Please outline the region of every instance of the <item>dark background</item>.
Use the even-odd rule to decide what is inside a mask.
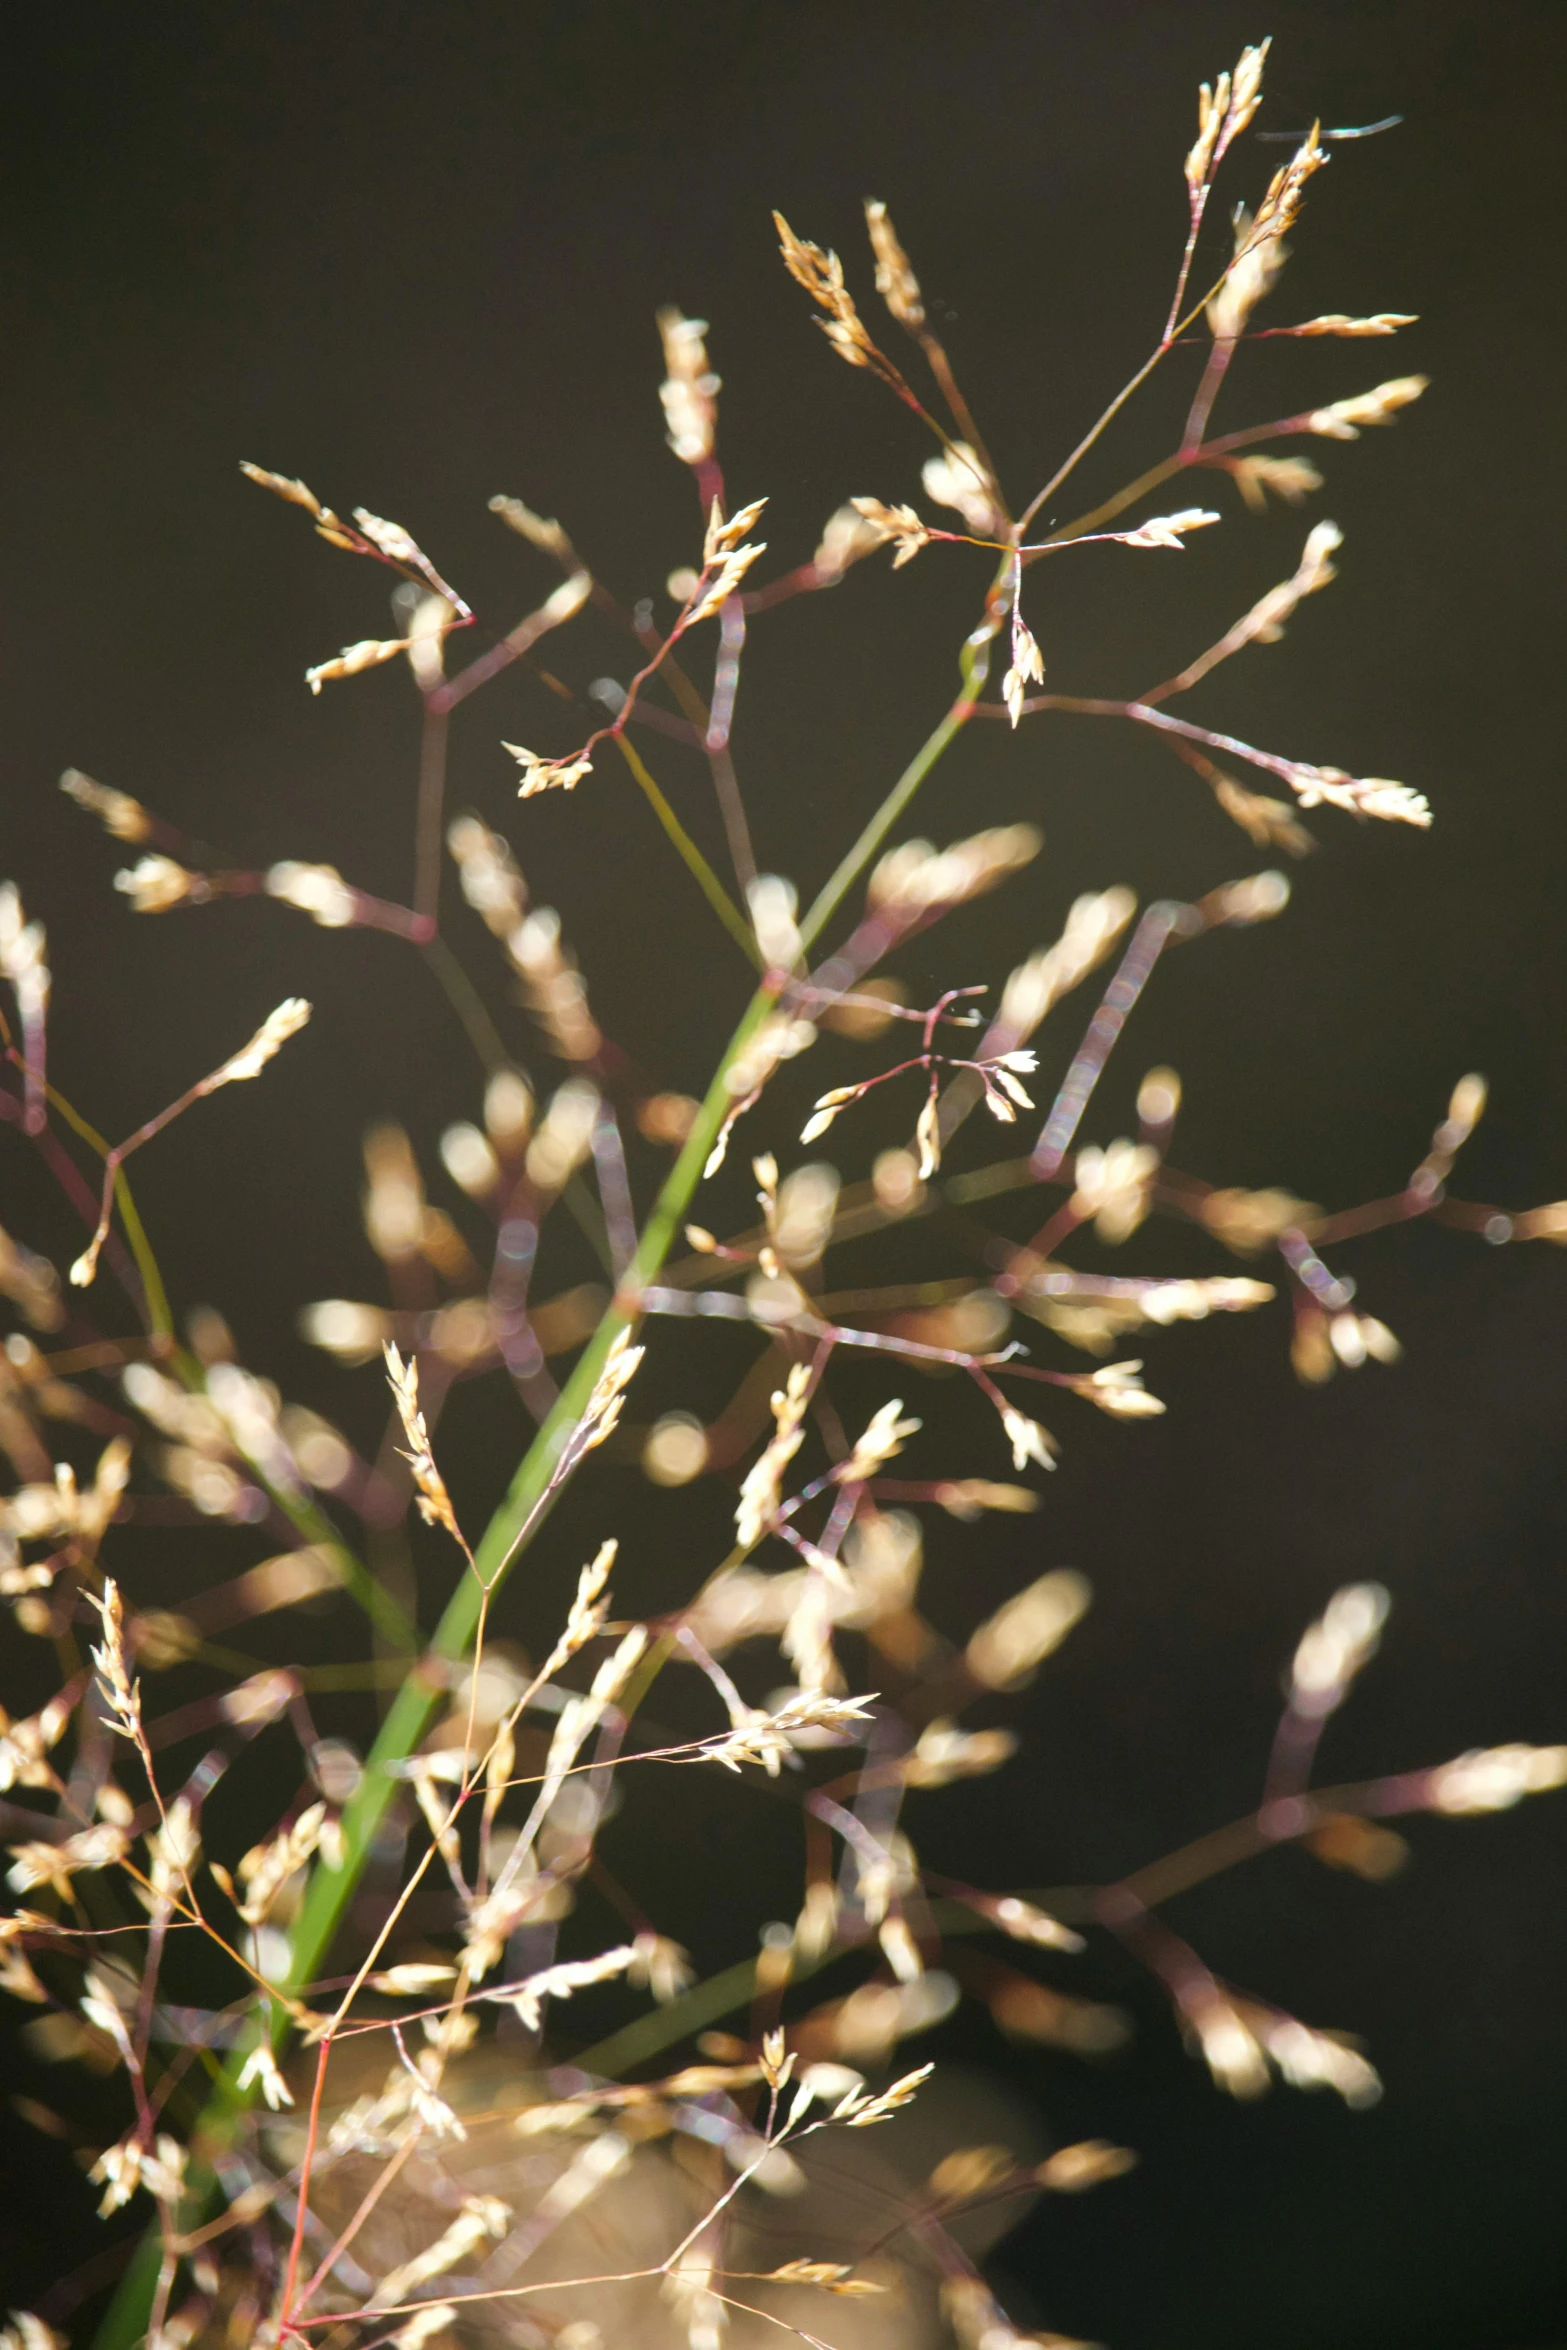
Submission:
[[[1493,1103],[1456,1188],[1515,1206],[1567,1192],[1560,901],[1562,11],[1549,5],[1199,5],[366,7],[9,11],[0,162],[1,865],[50,927],[58,1078],[103,1129],[124,1132],[235,1046],[285,992],[314,998],[316,1022],[264,1081],[208,1104],[140,1164],[137,1190],[184,1306],[221,1303],[251,1365],[368,1438],[380,1413],[374,1373],[339,1375],[294,1335],[301,1300],[382,1294],[357,1221],[359,1133],[374,1115],[402,1117],[425,1152],[478,1092],[451,1016],[405,949],[253,902],[139,920],[108,887],[118,854],[53,788],[74,762],[250,863],[325,857],[371,890],[408,895],[416,739],[406,680],[384,673],[305,696],[303,666],[386,624],[382,584],[239,480],[248,456],[407,523],[494,628],[551,585],[545,565],[484,512],[497,489],[557,514],[628,601],[695,551],[691,484],[661,444],[655,305],[708,317],[732,494],[767,493],[774,553],[798,561],[845,494],[917,495],[918,428],[826,352],[775,258],[767,206],[842,252],[867,295],[859,199],[887,198],[1007,479],[1031,489],[1149,346],[1179,248],[1195,83],[1273,30],[1266,126],[1407,117],[1399,132],[1342,148],[1315,186],[1272,319],[1392,307],[1422,314],[1399,344],[1259,346],[1219,411],[1230,427],[1419,367],[1434,389],[1389,432],[1312,448],[1346,537],[1341,584],[1193,698],[1192,715],[1268,745],[1413,783],[1438,812],[1429,836],[1322,814],[1287,918],[1173,958],[1089,1121],[1093,1140],[1125,1131],[1138,1072],[1170,1059],[1187,1083],[1178,1159],[1216,1182],[1281,1182],[1336,1207],[1393,1187],[1414,1163],[1459,1071],[1486,1070]],[[1097,1606],[1021,1707],[1027,1747],[1009,1774],[926,1802],[922,1853],[987,1884],[1045,1885],[1129,1869],[1252,1801],[1292,1642],[1336,1584],[1373,1575],[1395,1596],[1385,1650],[1327,1744],[1329,1776],[1403,1767],[1497,1740],[1561,1738],[1567,1260],[1418,1230],[1341,1251],[1407,1357],[1307,1393],[1288,1374],[1283,1311],[1147,1337],[1148,1377],[1172,1410],[1149,1429],[1055,1414],[1068,1450],[1037,1519],[931,1531],[930,1605],[956,1632],[1046,1565],[1083,1567]],[[1412,1869],[1374,1889],[1287,1854],[1174,1906],[1172,1918],[1223,1975],[1368,2041],[1389,2093],[1370,2115],[1287,2092],[1235,2108],[1183,2054],[1159,2004],[1109,1952],[1050,1978],[1123,2000],[1141,2025],[1131,2051],[1093,2070],[965,2030],[952,2045],[1024,2078],[1051,2135],[1114,2137],[1144,2150],[1134,2179],[1031,2220],[1002,2255],[1019,2316],[1131,2350],[1539,2350],[1562,2341],[1567,1842],[1558,1798],[1483,1823],[1416,1823]],[[736,749],[763,863],[815,886],[943,704],[980,581],[930,557],[890,582],[881,562],[752,632]],[[605,1026],[666,1082],[700,1091],[745,975],[617,770],[519,811],[500,736],[565,751],[573,721],[516,672],[457,721],[453,793],[510,832],[538,899],[561,907]],[[906,825],[939,838],[1028,815],[1048,838],[1031,873],[898,964],[911,986],[1004,976],[1086,886],[1193,894],[1260,861],[1160,746],[1107,726],[1058,721],[960,743]],[[1030,592],[1052,687],[1120,693],[1167,672],[1294,564],[1302,518],[1249,519],[1221,486],[1226,523],[1180,559],[1095,553]],[[664,1497],[612,1467],[551,1541],[511,1628],[556,1605],[588,1533],[623,1526],[631,1603],[674,1605],[721,1539],[722,1493]],[[779,1901],[744,1795],[683,1779],[661,1814],[674,1869],[702,1829],[731,1868],[722,1898],[691,1868],[679,1930],[711,1964],[734,1958]],[[7,2194],[8,2300],[36,2295],[87,2205],[67,2151],[18,2136]],[[475,1523],[506,1483],[525,1431],[494,1380],[453,1408],[450,1473]],[[753,1342],[662,1330],[649,1398],[715,1410]],[[992,1426],[952,1390],[922,1389],[925,1470],[1004,1474]],[[1170,444],[1184,393],[1157,388],[1084,487],[1107,489]],[[0,1221],[66,1262],[77,1244],[11,1142]],[[168,1605],[208,1574],[197,1538],[142,1549],[140,1596]],[[647,752],[703,843],[721,850],[704,775],[653,737]],[[529,1063],[549,1072],[462,909],[450,929]],[[627,663],[590,623],[551,647],[576,685]],[[1222,1270],[1216,1256],[1156,1227],[1126,1266]],[[746,1220],[744,1153],[700,1208],[717,1225]],[[821,1057],[779,1082],[768,1142],[820,1082]],[[1230,192],[1255,194],[1282,151],[1243,142]],[[893,1134],[841,1129],[847,1174]]]

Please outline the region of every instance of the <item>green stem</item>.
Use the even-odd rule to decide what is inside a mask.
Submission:
[[[271,1500],[307,1542],[332,1554],[343,1586],[394,1645],[409,1653],[418,1646],[417,1629],[389,1594],[385,1593],[343,1541],[328,1516],[308,1497],[291,1495],[262,1478]],[[116,1169],[114,1190],[124,1228],[143,1286],[149,1322],[154,1335],[167,1340],[173,1337],[172,1312],[155,1255],[133,1200],[124,1170]],[[83,1116],[52,1087],[48,1087],[50,1101],[80,1138],[107,1161],[110,1145]],[[179,1347],[166,1351],[166,1359],[190,1392],[204,1392],[204,1372],[194,1357]]]
[[[581,1415],[613,1342],[639,1318],[641,1293],[658,1273],[687,1210],[714,1142],[733,1101],[729,1073],[775,1009],[776,991],[765,984],[755,993],[730,1041],[682,1150],[662,1189],[619,1289],[520,1466],[477,1547],[475,1574],[464,1575],[443,1614],[426,1652],[441,1670],[426,1673],[415,1663],[392,1703],[366,1763],[359,1789],[342,1813],[342,1859],[336,1868],[318,1860],[293,1931],[291,1968],[285,1989],[296,1994],[318,1974],[399,1784],[388,1768],[411,1756],[449,1690],[445,1665],[462,1660],[472,1641],[483,1602],[503,1581],[546,1516],[550,1479],[562,1446]],[[984,674],[986,638],[978,631],[963,655],[964,693],[911,762],[817,902],[816,927],[826,920],[961,725]],[[247,2051],[235,2049],[196,2128],[198,2154],[189,2171],[192,2194],[211,2199],[211,2169],[198,2150],[226,2142],[254,2093],[238,2091],[233,2081]],[[94,2350],[129,2350],[146,2335],[157,2260],[137,2256],[99,2330]],[[656,808],[667,806],[633,750],[622,741],[622,751]],[[732,928],[742,920],[694,847],[691,851],[710,878]],[[285,2013],[274,2007],[276,2038],[288,2029]],[[666,827],[678,844],[684,836],[670,810]],[[754,941],[746,930],[747,952],[754,955]]]
[[[667,835],[730,934],[753,964],[760,965],[760,954],[753,931],[684,827],[633,745],[620,733],[612,738]]]
[[[919,789],[926,776],[970,717],[974,701],[988,672],[989,624],[984,622],[965,643],[961,664],[963,681],[961,694],[909,763],[815,899],[799,929],[803,945],[813,944],[841,901]]]

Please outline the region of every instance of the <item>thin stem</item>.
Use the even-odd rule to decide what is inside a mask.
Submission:
[[[963,691],[900,776],[815,899],[799,929],[803,947],[813,944],[845,895],[918,790],[926,776],[968,720],[988,672],[988,645],[993,629],[988,619],[968,640],[963,653]]]
[[[441,842],[447,768],[448,728],[447,709],[431,694],[424,699],[419,772],[414,893],[413,902],[416,914],[433,926],[437,923],[441,872]]]
[[[390,1767],[410,1757],[447,1692],[448,1666],[467,1655],[486,1594],[498,1588],[565,1481],[558,1470],[615,1341],[642,1316],[645,1294],[675,1240],[720,1129],[733,1106],[729,1073],[776,1009],[776,990],[766,984],[756,991],[724,1052],[692,1129],[645,1225],[635,1256],[559,1400],[543,1423],[476,1549],[476,1575],[463,1576],[430,1641],[426,1667],[413,1666],[398,1691],[365,1764],[360,1787],[343,1811],[341,1857],[335,1868],[318,1859],[293,1931],[290,1976],[282,1997],[314,1979],[363,1872],[375,1835],[399,1787]],[[947,714],[895,787],[852,855],[841,863],[819,902],[823,922],[966,718],[981,674],[988,633],[975,632],[963,664],[967,698]],[[143,2337],[157,2274],[153,2256],[134,2262],[99,2332],[97,2350],[128,2350]],[[251,2096],[235,2087],[236,2056],[219,2082],[198,2129],[210,2144],[227,2141]]]
[[[479,1060],[489,1073],[510,1065],[512,1057],[494,1022],[467,973],[445,939],[437,934],[424,941],[421,950],[458,1018]]]
[[[622,732],[615,732],[613,740],[663,828],[717,914],[752,963],[760,966],[760,954],[753,932],[686,831],[635,748]]]
[[[748,895],[757,872],[750,832],[729,747],[746,633],[745,600],[737,593],[726,600],[719,614],[720,643],[710,719],[706,730],[705,745],[736,877],[743,895]]]

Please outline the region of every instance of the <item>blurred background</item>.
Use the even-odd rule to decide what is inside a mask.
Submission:
[[[51,1071],[99,1128],[123,1134],[239,1044],[280,996],[309,995],[316,1020],[265,1079],[209,1102],[138,1163],[135,1190],[184,1311],[218,1305],[250,1367],[372,1444],[384,1409],[377,1370],[337,1368],[297,1334],[303,1302],[385,1295],[359,1216],[364,1128],[401,1120],[450,1211],[435,1138],[479,1109],[480,1079],[425,966],[389,936],[325,932],[266,900],[135,916],[110,884],[122,854],[54,788],[75,764],[250,866],[319,858],[388,899],[410,895],[418,713],[402,667],[306,695],[304,667],[389,626],[384,582],[240,480],[247,457],[406,523],[496,634],[554,585],[548,565],[485,511],[497,491],[561,518],[607,583],[667,616],[663,580],[699,546],[691,478],[663,446],[657,305],[708,319],[731,496],[768,496],[769,564],[802,561],[845,496],[917,497],[925,444],[892,399],[832,359],[778,262],[767,208],[840,253],[868,298],[860,200],[886,199],[1006,481],[1028,496],[1151,344],[1179,252],[1196,85],[1272,32],[1265,127],[1405,122],[1338,151],[1313,187],[1270,321],[1393,308],[1421,315],[1399,344],[1258,344],[1232,373],[1221,428],[1422,370],[1433,389],[1389,431],[1309,448],[1328,480],[1307,513],[1226,514],[1179,559],[1097,550],[1029,588],[1052,690],[1121,695],[1170,672],[1293,566],[1310,518],[1345,530],[1340,583],[1193,697],[1191,716],[1270,747],[1411,783],[1437,811],[1429,835],[1318,812],[1287,916],[1170,958],[1093,1106],[1087,1139],[1128,1132],[1141,1071],[1170,1062],[1187,1087],[1176,1158],[1214,1183],[1279,1184],[1337,1208],[1397,1187],[1467,1069],[1493,1089],[1455,1189],[1514,1207],[1567,1193],[1561,906],[1561,117],[1567,27],[1546,0],[1287,0],[1271,7],[998,0],[981,12],[903,5],[292,5],[123,11],[62,4],[10,20],[0,162],[1,867],[47,924],[56,979]],[[1303,1391],[1289,1371],[1284,1307],[1146,1337],[1147,1379],[1171,1410],[1149,1427],[1051,1413],[1066,1450],[1037,1517],[928,1528],[929,1608],[954,1635],[1049,1566],[1087,1573],[1095,1609],[1008,1718],[1025,1744],[1005,1773],[925,1800],[914,1824],[929,1864],[1005,1889],[1119,1875],[1252,1803],[1296,1637],[1338,1584],[1373,1577],[1393,1594],[1385,1643],[1323,1755],[1332,1780],[1565,1733],[1567,1256],[1410,1229],[1339,1251],[1405,1358]],[[1132,2350],[1548,2350],[1564,2331],[1567,1817],[1558,1797],[1483,1822],[1415,1822],[1411,1866],[1377,1887],[1286,1852],[1172,1905],[1171,1920],[1220,1974],[1368,2042],[1388,2095],[1368,2114],[1285,2090],[1235,2106],[1182,2051],[1162,1999],[1110,1948],[1043,1974],[1130,2012],[1134,2038],[1102,2061],[1007,2045],[978,2011],[920,2049],[1009,2073],[1052,2140],[1104,2135],[1142,2151],[1128,2181],[1039,2209],[998,2252],[996,2278],[1017,2318]],[[452,794],[511,838],[536,901],[558,906],[603,1027],[664,1085],[698,1093],[744,997],[745,970],[618,767],[521,808],[501,737],[564,753],[578,722],[518,669],[455,721]],[[982,582],[979,556],[862,569],[752,628],[734,747],[762,863],[813,890],[944,704]],[[1161,745],[1101,722],[972,728],[903,826],[939,840],[1026,817],[1047,843],[1028,873],[894,963],[910,991],[1003,977],[1090,887],[1191,896],[1264,862]],[[590,1537],[622,1531],[626,1605],[672,1607],[722,1549],[727,1489],[657,1492],[626,1458],[574,1493],[504,1624],[522,1640],[550,1621]],[[707,1966],[730,1963],[790,1897],[792,1855],[768,1856],[745,1791],[683,1775],[646,1812],[675,1931]],[[0,2263],[19,2302],[68,2261],[89,2197],[68,2151],[7,2118]],[[482,1523],[527,1440],[526,1418],[498,1375],[453,1399],[442,1454],[465,1517]],[[716,1413],[756,1352],[752,1336],[661,1325],[639,1407]],[[917,1381],[918,1473],[1008,1475],[993,1421],[965,1388]],[[179,1532],[126,1550],[144,1601],[175,1607],[247,1538]],[[18,1143],[1,1138],[0,1223],[64,1264],[80,1244]],[[1107,491],[1172,444],[1191,385],[1177,360],[1083,485]],[[744,1139],[790,1156],[804,1100],[881,1060],[836,1044],[778,1082]],[[448,882],[449,934],[538,1083],[552,1074],[486,935]],[[646,756],[715,863],[724,844],[705,771],[653,737]],[[546,662],[578,689],[631,665],[596,620],[551,641]],[[1154,1224],[1111,1270],[1235,1270],[1204,1242]],[[836,1130],[846,1180],[908,1129],[902,1104]],[[697,1207],[721,1231],[752,1219],[741,1150]],[[1285,150],[1245,140],[1222,191],[1254,198]],[[1045,1032],[1047,1078],[1077,1042],[1073,1004]],[[963,1251],[925,1232],[920,1272],[967,1271]],[[545,1292],[592,1273],[566,1240]],[[843,1386],[872,1407],[889,1387],[858,1365]],[[427,1609],[451,1570],[419,1550]]]

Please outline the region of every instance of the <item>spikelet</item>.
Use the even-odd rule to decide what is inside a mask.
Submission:
[[[912,508],[906,505],[889,506],[874,497],[858,496],[851,499],[850,504],[867,528],[875,532],[880,543],[891,543],[895,548],[893,568],[898,568],[911,561],[930,540],[930,531]]]
[[[839,1483],[861,1482],[875,1475],[902,1450],[903,1441],[921,1428],[922,1422],[916,1418],[900,1418],[903,1407],[900,1399],[893,1399],[878,1409],[847,1460],[839,1465],[832,1474]]]
[[[1245,501],[1255,514],[1266,511],[1266,493],[1270,492],[1285,503],[1296,505],[1323,486],[1323,476],[1307,458],[1254,454],[1229,459],[1225,462]]]
[[[1065,1383],[1076,1393],[1110,1416],[1123,1419],[1139,1419],[1163,1415],[1167,1408],[1161,1399],[1147,1391],[1141,1379],[1142,1363],[1137,1358],[1104,1366],[1092,1374],[1070,1377]]]
[[[660,308],[656,320],[663,347],[666,380],[659,386],[669,448],[685,464],[696,467],[711,458],[714,446],[720,378],[710,368],[705,341],[707,321],[686,318],[676,307]]]
[[[1417,314],[1378,313],[1363,317],[1356,317],[1341,313],[1329,313],[1289,327],[1271,330],[1276,334],[1303,337],[1330,336],[1348,338],[1366,338],[1390,335],[1417,321]]]
[[[142,804],[129,795],[100,783],[76,768],[66,768],[59,780],[59,788],[87,812],[97,817],[110,836],[133,845],[149,837],[153,820]]]
[[[1417,375],[1388,381],[1363,394],[1346,398],[1310,412],[1304,419],[1304,429],[1319,436],[1339,440],[1356,439],[1364,427],[1389,424],[1397,411],[1419,399],[1429,384],[1429,378]]]
[[[405,1362],[394,1344],[388,1343],[383,1350],[387,1374],[408,1446],[401,1456],[409,1463],[417,1490],[420,1514],[428,1524],[440,1524],[463,1549],[467,1550],[445,1482],[434,1459],[424,1416],[419,1403],[417,1362],[412,1357]]]
[[[292,997],[277,1006],[246,1046],[222,1065],[203,1084],[203,1091],[212,1091],[226,1084],[254,1079],[288,1040],[306,1025],[312,1015],[312,1006],[304,999]]]
[[[1091,1597],[1087,1580],[1071,1569],[1060,1569],[1047,1574],[1008,1601],[972,1635],[963,1660],[971,1677],[984,1688],[1009,1689],[1023,1686],[1043,1660],[1058,1646],[1086,1611]]]
[[[736,1543],[744,1551],[755,1546],[777,1512],[783,1474],[803,1440],[803,1421],[810,1385],[809,1364],[792,1364],[783,1389],[774,1392],[770,1402],[775,1422],[775,1432],[742,1483],[736,1515]]]
[[[645,1348],[631,1343],[630,1330],[622,1329],[614,1339],[572,1439],[573,1451],[580,1452],[600,1446],[613,1431],[620,1417],[625,1389],[643,1359]]]
[[[557,519],[539,516],[520,499],[498,493],[488,500],[489,510],[497,515],[509,528],[558,562],[577,568],[577,559],[569,538]]]
[[[1183,550],[1185,533],[1218,523],[1222,518],[1211,509],[1191,508],[1170,515],[1150,518],[1131,532],[1109,534],[1119,542],[1132,547]]]
[[[1246,250],[1265,240],[1285,236],[1299,214],[1307,181],[1330,159],[1319,143],[1320,124],[1314,124],[1292,157],[1274,176],[1251,225]]]
[[[114,1730],[134,1744],[141,1745],[142,1729],[139,1686],[130,1674],[125,1648],[123,1603],[118,1586],[112,1577],[105,1577],[102,1595],[87,1593],[88,1600],[100,1617],[103,1633],[103,1646],[93,1648],[92,1655],[107,1716]]]
[[[265,873],[266,894],[307,914],[321,927],[333,929],[349,926],[354,921],[357,908],[356,894],[333,865],[281,859]]]
[[[1299,857],[1312,851],[1316,845],[1312,835],[1297,821],[1289,804],[1255,792],[1207,762],[1203,764],[1219,806],[1256,846]]]
[[[365,2306],[369,2309],[390,2309],[410,2297],[420,2285],[455,2268],[488,2240],[497,2241],[505,2236],[513,2220],[511,2208],[495,2195],[463,2196],[457,2216],[429,2247],[382,2276]]]
[[[875,366],[879,356],[845,284],[842,265],[836,254],[797,237],[781,214],[775,210],[772,216],[779,235],[781,253],[789,273],[828,315],[818,322],[835,349],[849,364],[859,367]]]
[[[865,199],[865,212],[867,227],[876,262],[875,287],[893,317],[911,333],[917,334],[926,322],[920,288],[908,258],[898,238],[885,203],[875,199]]]
[[[1260,103],[1263,72],[1272,38],[1245,49],[1232,72],[1221,73],[1212,87],[1206,83],[1199,86],[1199,135],[1185,162],[1185,176],[1194,197],[1207,186],[1230,144],[1247,128]]]
[[[1153,1180],[1158,1168],[1158,1155],[1150,1146],[1119,1139],[1103,1150],[1093,1145],[1078,1152],[1074,1167],[1075,1189],[1071,1203],[1074,1214],[1084,1219],[1093,1218],[1099,1237],[1110,1245],[1120,1245],[1136,1231],[1148,1214]]]
[[[339,654],[308,668],[305,675],[311,695],[319,695],[324,682],[356,675],[410,653],[413,641],[407,637],[380,640],[364,639],[347,646]]]
[[[573,790],[584,775],[592,772],[592,760],[583,754],[554,761],[515,743],[503,741],[502,746],[517,762],[524,772],[519,788],[519,797],[528,797],[553,789]]]
[[[1354,1678],[1375,1653],[1390,1604],[1387,1589],[1376,1583],[1350,1585],[1335,1592],[1322,1617],[1309,1628],[1297,1647],[1291,1669],[1289,1703],[1292,1711],[1306,1720],[1324,1720],[1344,1702]]]
[[[1514,1744],[1466,1753],[1429,1774],[1427,1800],[1436,1811],[1459,1816],[1511,1808],[1527,1795],[1551,1791],[1567,1784],[1567,1744],[1542,1747]]]
[[[1270,294],[1286,262],[1289,250],[1281,237],[1255,238],[1253,217],[1243,204],[1235,212],[1233,257],[1220,284],[1205,308],[1210,333],[1217,343],[1232,343],[1245,331],[1255,307]]]
[[[185,901],[199,902],[211,896],[211,888],[204,876],[194,873],[167,855],[152,853],[141,857],[135,866],[115,873],[113,887],[131,899],[132,910],[138,913],[161,913]]]

